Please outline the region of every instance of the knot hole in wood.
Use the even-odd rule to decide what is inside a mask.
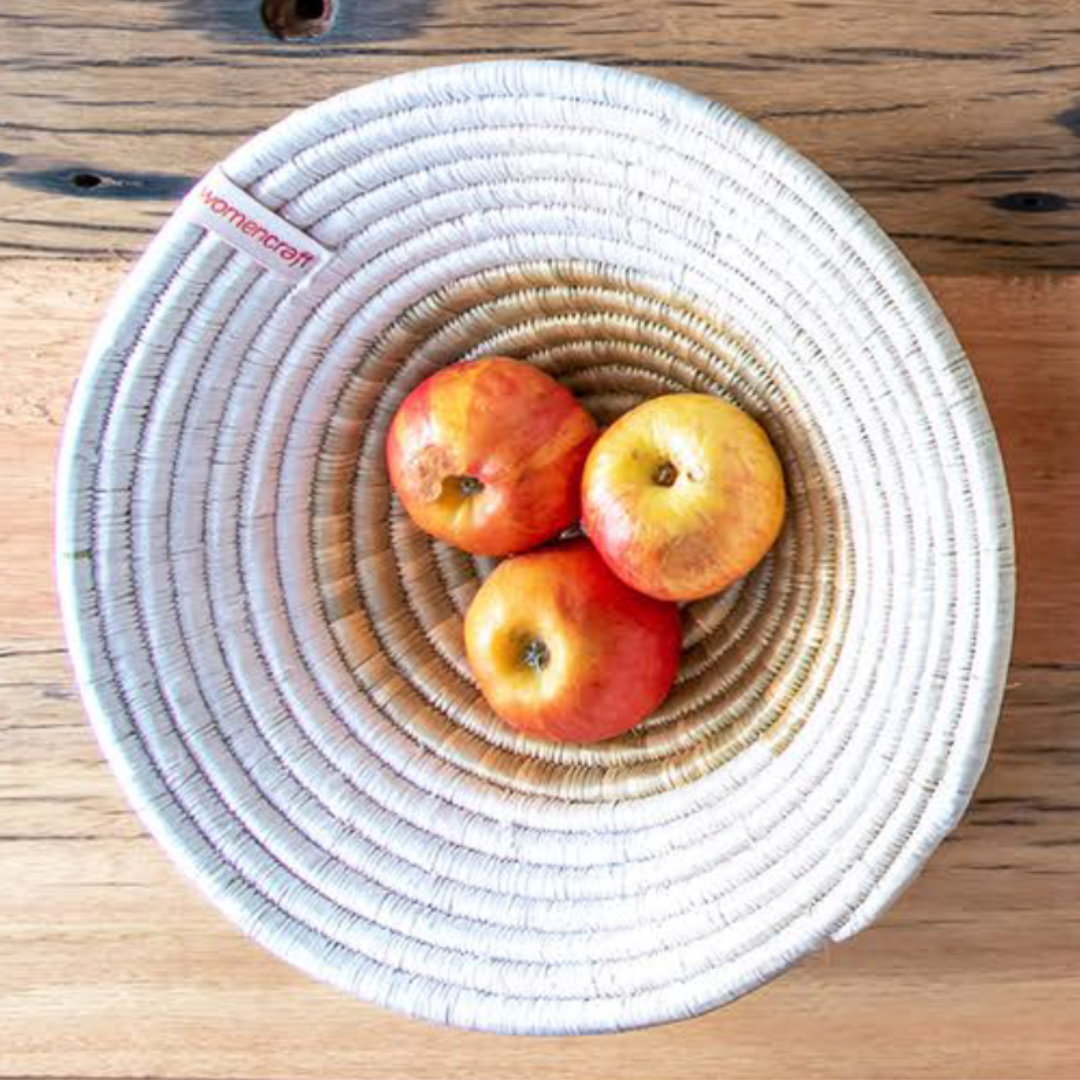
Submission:
[[[329,0],[263,0],[262,9],[263,22],[271,33],[283,40],[310,38],[321,36],[329,29],[333,18],[333,3]]]

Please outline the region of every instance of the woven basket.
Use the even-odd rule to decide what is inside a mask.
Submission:
[[[165,226],[123,288],[98,334],[68,422],[60,491],[59,580],[81,691],[106,754],[148,827],[221,909],[267,947],[308,972],[368,999],[441,1022],[506,1032],[578,1033],[635,1027],[695,1015],[758,986],[813,950],[865,927],[905,886],[963,811],[984,762],[999,708],[1011,637],[1014,559],[1007,492],[994,435],[970,367],[935,303],[891,242],[835,184],[772,136],[731,111],[656,80],[581,64],[531,62],[468,65],[418,72],[366,86],[294,115],[236,151],[222,166],[235,185],[333,254],[299,284],[281,279],[180,213]],[[791,515],[775,552],[736,588],[685,609],[685,662],[663,709],[625,737],[587,748],[532,740],[501,726],[479,698],[463,657],[461,616],[488,566],[417,533],[391,494],[382,455],[386,427],[403,396],[442,364],[494,352],[530,360],[568,385],[602,423],[658,392],[704,390],[735,400],[765,424],[784,461]]]

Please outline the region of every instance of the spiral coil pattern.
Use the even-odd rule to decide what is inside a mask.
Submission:
[[[105,750],[151,830],[228,914],[284,959],[357,994],[435,1020],[498,1031],[567,1033],[636,1027],[695,1014],[750,990],[822,944],[860,930],[898,893],[961,814],[981,769],[996,719],[1012,633],[1012,541],[1008,499],[995,439],[971,370],[931,297],[875,225],[819,171],[739,115],[655,80],[580,64],[504,62],[429,70],[376,83],[298,113],[233,153],[223,167],[240,187],[337,254],[302,286],[286,284],[179,216],[155,240],[101,327],[68,424],[60,492],[59,579],[80,685]],[[774,553],[738,587],[686,608],[684,668],[663,709],[627,736],[586,748],[527,739],[500,725],[480,700],[464,660],[460,618],[488,565],[419,534],[391,495],[383,459],[384,433],[402,397],[444,363],[494,352],[532,361],[570,387],[602,423],[655,393],[703,389],[732,399],[764,423],[785,464],[790,517]]]

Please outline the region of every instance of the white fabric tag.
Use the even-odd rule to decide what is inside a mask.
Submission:
[[[236,249],[248,255],[270,272],[291,282],[298,282],[319,268],[330,257],[331,252],[301,230],[285,221],[234,184],[219,167],[215,167],[186,196],[177,211],[178,215],[215,233]]]

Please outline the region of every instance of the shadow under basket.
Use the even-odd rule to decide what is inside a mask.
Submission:
[[[580,63],[504,62],[426,70],[375,83],[298,113],[233,153],[221,168],[243,192],[332,253],[301,282],[279,278],[180,212],[164,227],[118,296],[96,339],[69,422],[61,471],[58,578],[81,690],[102,745],[143,819],[178,862],[237,924],[292,964],[363,997],[436,1021],[497,1031],[557,1034],[614,1030],[693,1016],[758,986],[816,948],[862,929],[896,897],[963,812],[984,763],[1000,704],[1013,624],[1013,549],[1007,490],[992,429],[968,362],[931,297],[890,241],[834,183],[776,139],[732,111],[659,81]],[[571,389],[602,425],[653,395],[688,390],[727,397],[763,423],[782,459],[790,504],[775,550],[750,576],[722,594],[685,606],[681,675],[662,709],[622,738],[585,747],[521,737],[498,721],[480,698],[463,657],[462,615],[490,565],[420,534],[391,493],[383,455],[387,428],[405,395],[444,364],[495,353],[532,362]]]

